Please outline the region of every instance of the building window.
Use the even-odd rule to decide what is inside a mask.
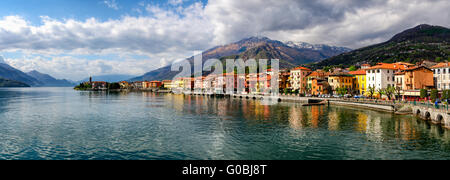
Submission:
[[[380,70],[378,68],[377,73],[380,73]]]

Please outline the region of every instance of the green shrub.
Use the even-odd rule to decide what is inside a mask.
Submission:
[[[439,98],[438,95],[438,90],[434,89],[432,91],[431,89],[430,98],[433,102],[437,101],[435,100]]]
[[[423,98],[421,99],[428,97],[428,94],[426,89],[420,89],[420,98]]]

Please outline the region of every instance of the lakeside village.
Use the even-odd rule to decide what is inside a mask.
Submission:
[[[313,71],[305,67],[299,67],[291,69],[283,69],[279,71],[278,76],[280,94],[288,96],[333,98],[361,98],[380,99],[390,101],[427,101],[433,103],[442,103],[447,104],[447,101],[450,97],[450,63],[436,63],[429,61],[424,61],[414,64],[401,62],[391,63],[379,63],[373,66],[366,64],[361,65],[358,70],[355,66],[346,69],[340,68],[326,68]],[[152,81],[121,82],[111,83],[100,81],[92,81],[91,77],[89,82],[85,82],[75,87],[76,90],[113,91],[148,91],[168,93],[200,92],[206,94],[223,94],[229,77],[233,77],[235,85],[240,81],[243,81],[245,88],[244,92],[234,92],[238,94],[265,95],[271,94],[263,91],[264,87],[270,87],[271,77],[273,77],[273,72],[269,68],[266,74],[259,73],[253,74],[245,74],[225,73],[221,76],[216,77],[212,76],[195,78],[190,77],[178,78],[174,80]]]

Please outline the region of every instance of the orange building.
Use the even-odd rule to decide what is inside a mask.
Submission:
[[[151,81],[150,84],[150,88],[160,88],[162,86],[162,82],[160,81]]]
[[[411,90],[428,89],[434,87],[433,72],[432,70],[428,68],[423,66],[418,66],[420,67],[412,67],[408,68],[401,72],[399,72],[395,74],[396,80],[396,85],[397,87],[401,87],[402,90]]]
[[[307,76],[307,89],[311,91],[312,89],[312,85],[313,81],[311,80],[316,79],[322,80],[320,79],[326,79],[330,74],[331,73],[327,72],[321,70],[317,70],[312,72]],[[310,93],[309,91],[308,93]]]
[[[291,87],[290,80],[290,71],[286,69],[282,69],[284,70],[280,70],[279,75],[279,80],[278,78],[279,83],[279,87],[281,90],[288,89]]]
[[[143,82],[142,83],[142,89],[149,89],[151,87],[150,82],[146,81],[145,81]]]
[[[328,80],[323,79],[319,79],[315,78],[310,81],[312,81],[311,94],[314,95],[318,95],[329,94],[328,89],[329,89],[329,85],[327,81]]]

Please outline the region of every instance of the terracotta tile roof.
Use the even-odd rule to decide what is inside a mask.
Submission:
[[[449,67],[450,65],[450,63],[440,63],[436,65],[431,67],[433,69],[438,68]]]
[[[414,64],[403,62],[397,62],[395,63],[392,64],[406,65],[409,66],[414,66]]]
[[[297,67],[291,70],[301,70],[312,71],[312,70],[305,67],[300,67],[302,66],[298,67]]]
[[[353,71],[349,72],[349,74],[354,75],[366,75],[366,71],[364,70],[360,70],[356,71]]]
[[[324,76],[328,76],[330,73],[322,71],[314,71],[307,76],[309,77],[317,77]]]
[[[404,71],[414,71],[414,70],[423,68],[427,69],[431,71],[432,70],[424,66],[414,66],[409,68],[408,68]]]
[[[334,73],[332,74],[328,75],[330,76],[354,76],[352,74],[346,73]]]
[[[407,63],[395,63],[391,64],[387,63],[379,63],[375,66],[371,67],[365,70],[381,69],[385,69],[398,70],[404,70],[408,68],[408,66],[411,66],[411,64]]]

